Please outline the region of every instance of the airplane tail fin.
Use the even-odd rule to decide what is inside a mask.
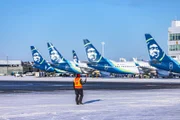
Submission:
[[[43,58],[37,49],[33,46],[30,46],[31,50],[34,63],[40,65],[42,61],[43,63],[44,59]]]
[[[87,57],[89,62],[93,62],[97,63],[100,62],[104,62],[104,58],[103,57],[98,51],[91,43],[88,39],[85,39],[83,40],[86,53]]]
[[[75,63],[77,64],[80,63],[79,59],[75,51],[73,50],[72,51],[74,64]]]
[[[54,68],[51,67],[49,63],[47,63],[47,61],[43,58],[39,52],[34,46],[30,46],[30,48],[31,50],[34,63],[34,65],[33,66],[42,70],[44,70],[48,72],[54,72]]]
[[[50,56],[51,61],[55,64],[60,63],[66,62],[65,61],[65,60],[61,54],[59,52],[53,45],[52,43],[47,43],[48,48]]]
[[[136,58],[133,58],[133,60],[135,64],[139,71],[139,73],[142,73],[140,74],[144,73],[141,67]]]
[[[138,63],[136,58],[133,58],[133,60],[136,66],[139,67],[140,66],[139,63]]]
[[[165,53],[157,43],[153,37],[149,34],[145,34],[146,41],[148,50],[149,56],[151,60],[152,61],[156,61],[160,62],[169,58],[167,56]]]

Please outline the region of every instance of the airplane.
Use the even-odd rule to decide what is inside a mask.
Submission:
[[[135,65],[134,62],[129,62],[131,61],[125,62],[115,62],[115,61],[104,58],[98,51],[91,43],[88,39],[85,39],[83,40],[86,53],[88,60],[89,61],[88,66],[98,70],[107,72],[111,73],[122,74],[138,74],[140,73],[138,69]]]
[[[59,69],[64,70],[71,73],[76,74],[81,74],[83,73],[80,68],[79,66],[78,66],[73,62],[65,59],[53,45],[52,43],[47,43],[48,48],[50,56],[50,58],[53,64],[51,65],[54,67]]]
[[[93,73],[95,70],[96,72],[96,70],[88,66],[87,63],[83,62],[80,61],[75,51],[76,50],[72,50],[73,58],[73,62],[79,67],[80,67],[84,74],[85,72],[86,74],[89,73]]]
[[[168,73],[166,74],[174,73],[172,72],[176,73],[180,73],[180,64],[175,60],[171,57],[166,55],[166,54],[157,43],[153,37],[149,34],[145,34],[145,37],[147,46],[150,59],[150,65],[155,67],[159,70],[163,70],[161,71]]]
[[[49,63],[42,57],[40,53],[34,46],[30,46],[30,48],[31,50],[34,63],[33,66],[34,67],[43,71],[48,72],[64,73],[67,72],[59,69],[54,68],[49,64],[51,63]]]

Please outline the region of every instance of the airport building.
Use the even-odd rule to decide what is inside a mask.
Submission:
[[[11,74],[16,72],[20,72],[24,73],[25,72],[33,71],[32,65],[28,62],[23,62],[20,60],[0,60],[0,75],[11,75]]]
[[[169,56],[170,56],[175,59],[175,60],[180,61],[180,21],[174,20],[173,22],[172,20],[171,27],[168,28],[168,52]]]

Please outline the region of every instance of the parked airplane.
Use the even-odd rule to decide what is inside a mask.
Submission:
[[[154,38],[149,34],[145,34],[146,41],[149,55],[150,59],[150,65],[151,65],[159,69],[164,70],[165,73],[166,71],[168,75],[170,71],[171,72],[180,73],[180,64],[175,60],[169,56],[168,57],[165,53],[156,42]]]
[[[73,50],[72,49],[73,58],[73,62],[79,67],[80,67],[84,74],[85,73],[91,73],[95,71],[96,70],[92,68],[87,65],[87,63],[84,63],[80,61],[75,51]]]
[[[73,62],[65,59],[53,45],[52,43],[47,43],[48,48],[50,56],[50,58],[53,64],[52,65],[53,67],[63,70],[67,71],[71,73],[77,74],[81,74],[83,73],[80,68],[81,67],[79,67]]]
[[[41,55],[37,49],[33,46],[30,46],[31,50],[34,63],[33,66],[34,67],[43,71],[50,72],[63,73],[67,72],[65,71],[53,68]]]
[[[123,74],[138,74],[140,73],[138,69],[135,65],[134,62],[117,62],[104,58],[90,42],[88,39],[84,39],[83,42],[84,40],[84,45],[86,52],[88,60],[91,63],[88,63],[88,66],[101,71],[104,71],[112,73]]]

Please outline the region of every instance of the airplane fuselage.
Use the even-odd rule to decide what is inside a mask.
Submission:
[[[103,62],[96,63],[94,64],[92,63],[88,64],[88,66],[98,70],[112,73],[123,74],[139,74],[139,71],[135,65],[134,62],[116,62],[109,60],[105,60],[107,61],[103,63]]]
[[[159,69],[160,69],[173,72],[178,73],[180,73],[180,66],[175,63],[170,61],[171,62],[164,62],[156,63],[150,62],[151,65]]]

